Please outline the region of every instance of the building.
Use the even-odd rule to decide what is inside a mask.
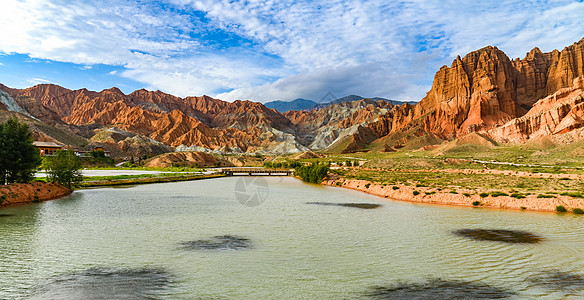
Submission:
[[[39,149],[41,157],[42,156],[47,156],[56,155],[57,151],[64,149],[64,145],[55,143],[56,142],[44,142],[36,141],[32,144],[38,149]]]
[[[110,151],[107,151],[104,147],[98,146],[91,146],[90,148],[93,150],[75,150],[75,154],[80,157],[90,157],[92,156],[92,152],[96,152],[99,151],[103,152],[105,157],[110,157],[111,155]]]

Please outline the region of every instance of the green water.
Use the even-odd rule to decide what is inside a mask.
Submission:
[[[11,215],[0,218],[0,299],[102,299],[115,298],[120,289],[139,289],[150,283],[134,282],[132,286],[118,286],[129,280],[115,270],[155,270],[164,274],[170,283],[136,295],[167,299],[337,299],[366,297],[371,288],[422,283],[432,279],[478,283],[499,288],[514,294],[511,298],[578,299],[584,292],[584,247],[584,216],[422,205],[391,201],[345,189],[304,184],[294,178],[267,178],[267,196],[260,206],[243,206],[233,192],[240,177],[117,188],[81,190],[64,199],[0,210],[0,214]],[[467,228],[507,229],[527,231],[542,237],[544,241],[534,244],[516,244],[473,240],[454,235],[452,231]],[[181,248],[181,243],[207,239],[224,234],[248,238],[251,248],[236,250],[196,250]],[[367,209],[329,205],[313,205],[305,202],[362,203],[382,204],[381,208]],[[570,275],[567,285],[532,280],[538,276],[557,273]],[[109,270],[112,288],[97,286],[103,279],[91,280],[100,270]],[[252,195],[254,185],[250,184],[247,189]]]

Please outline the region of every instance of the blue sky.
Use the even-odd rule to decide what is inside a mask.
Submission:
[[[10,87],[23,88],[42,83],[55,83],[71,89],[86,88],[97,91],[115,86],[128,93],[141,88],[159,90],[180,96],[199,96],[205,94],[225,100],[246,99],[262,102],[300,98],[318,100],[329,92],[340,97],[349,94],[405,100],[420,100],[430,88],[434,74],[441,65],[449,65],[455,57],[489,45],[496,45],[512,58],[523,56],[536,45],[544,51],[562,48],[584,38],[584,3],[580,1],[420,1],[347,1],[341,0],[313,1],[237,0],[227,1],[187,0],[135,1],[117,0],[7,0],[0,3],[0,82]]]

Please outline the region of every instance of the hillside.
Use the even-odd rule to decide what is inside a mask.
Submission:
[[[382,99],[368,99],[353,95],[335,100],[323,106],[306,110],[291,110],[281,114],[276,108],[284,110],[293,106],[300,107],[314,103],[309,100],[300,99],[290,102],[275,101],[265,105],[249,101],[227,102],[207,96],[181,98],[158,91],[138,90],[127,95],[116,88],[96,92],[85,89],[71,90],[53,84],[44,84],[21,90],[0,85],[0,110],[21,115],[32,123],[38,138],[72,144],[82,144],[86,142],[102,143],[131,155],[158,154],[177,150],[224,154],[284,154],[315,150],[331,152],[380,151],[393,151],[402,147],[417,148],[452,140],[475,132],[501,143],[524,143],[543,138],[559,143],[570,143],[582,139],[584,123],[584,39],[563,49],[545,53],[535,48],[522,59],[511,59],[496,47],[488,46],[455,59],[450,66],[443,66],[435,75],[431,89],[419,103],[405,103]]]

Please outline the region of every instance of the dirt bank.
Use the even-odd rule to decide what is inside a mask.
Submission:
[[[73,191],[59,184],[54,183],[36,182],[25,184],[20,184],[0,185],[0,207],[9,206],[21,204],[51,200],[63,197],[72,193]]]
[[[347,188],[360,191],[394,200],[422,203],[451,205],[464,206],[476,206],[472,203],[478,201],[480,207],[484,207],[504,209],[521,209],[533,211],[556,211],[557,205],[562,205],[570,211],[574,208],[584,208],[584,199],[558,195],[554,198],[537,198],[537,195],[526,195],[525,198],[518,199],[508,196],[502,196],[494,197],[490,196],[484,197],[474,194],[472,190],[437,191],[424,187],[417,187],[402,185],[382,185],[363,180],[348,179],[333,177],[323,181],[324,185]],[[420,192],[415,196],[414,191]],[[471,194],[465,197],[464,193]]]

